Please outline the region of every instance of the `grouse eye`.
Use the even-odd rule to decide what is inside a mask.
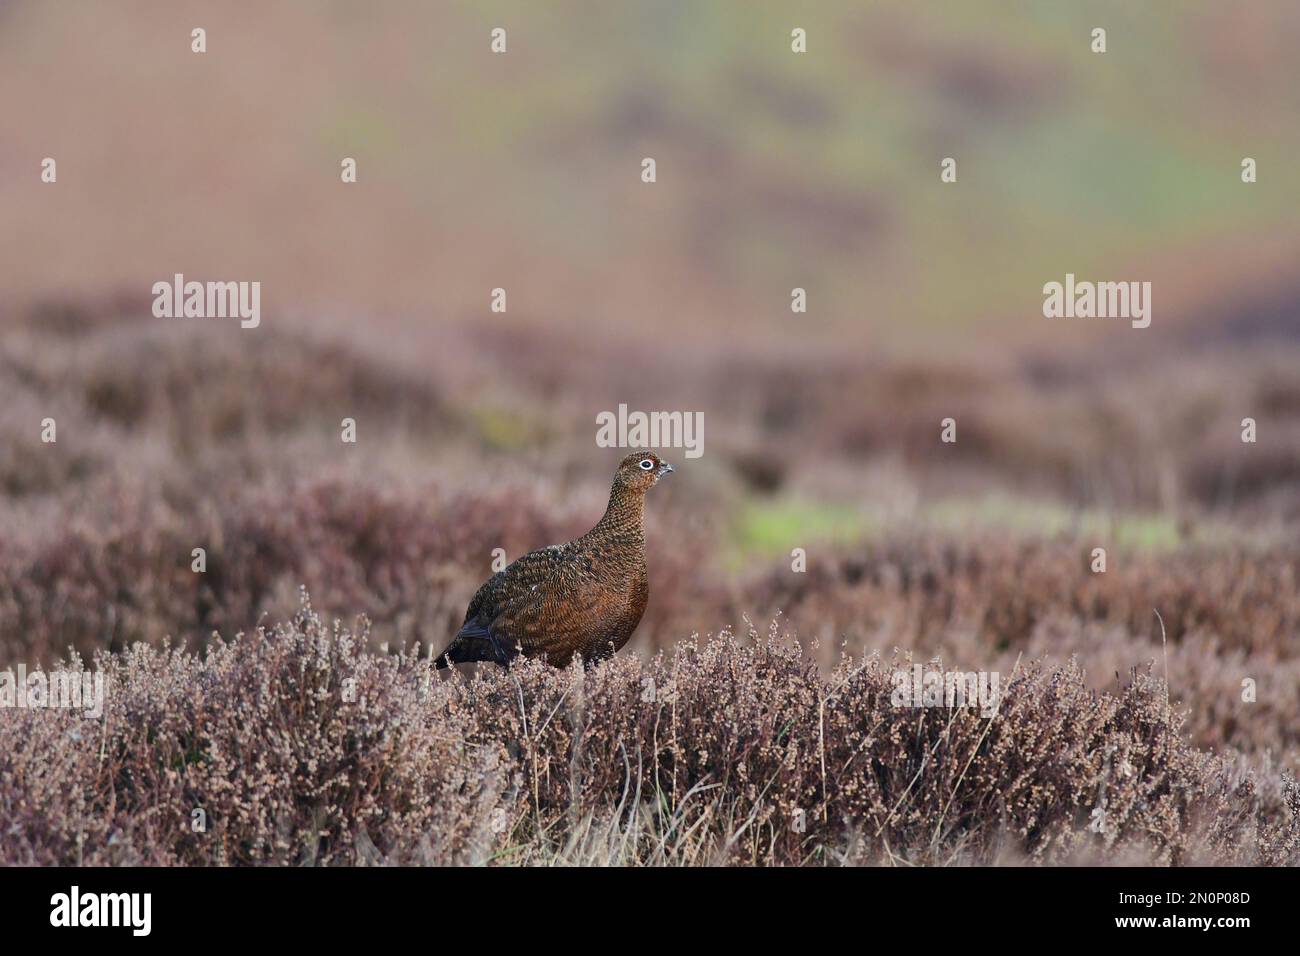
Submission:
[[[654,469],[654,461],[649,458],[641,460],[639,464],[642,469],[648,471]]]

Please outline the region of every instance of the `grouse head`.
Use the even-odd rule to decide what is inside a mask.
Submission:
[[[643,450],[627,455],[621,462],[615,476],[614,485],[616,490],[643,494],[662,477],[675,471],[673,466],[651,451]]]

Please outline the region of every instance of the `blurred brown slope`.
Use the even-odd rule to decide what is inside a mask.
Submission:
[[[782,2],[562,4],[382,3],[367,9],[269,0],[256,3],[3,4],[0,8],[0,109],[8,131],[0,150],[0,203],[12,241],[0,259],[0,289],[18,302],[125,286],[140,291],[173,274],[263,281],[268,305],[365,317],[367,328],[400,314],[439,324],[472,316],[487,321],[490,289],[508,288],[511,324],[577,328],[598,339],[618,329],[659,328],[678,338],[838,342],[866,350],[898,344],[953,358],[969,342],[1043,340],[1068,353],[1103,334],[1097,324],[1048,325],[1039,316],[1041,284],[1071,271],[1153,281],[1158,293],[1157,330],[1181,325],[1209,298],[1297,284],[1299,182],[1284,170],[1300,149],[1294,58],[1300,15],[1288,0],[1231,11],[1209,0],[1107,13],[1113,49],[1102,57],[1087,51],[1092,20],[1055,2],[979,10],[964,2],[819,3],[793,12]],[[648,187],[638,179],[643,156],[657,158],[660,180]],[[508,28],[509,54],[489,52],[489,29]],[[791,288],[809,290],[809,314],[789,313]],[[809,54],[789,52],[791,26],[808,30]],[[958,183],[939,183],[939,160],[959,159]],[[1259,182],[1239,182],[1242,156],[1259,160]],[[359,182],[340,183],[342,158],[358,159]],[[60,163],[57,185],[39,181],[45,156]],[[207,29],[208,53],[190,53],[190,30]]]

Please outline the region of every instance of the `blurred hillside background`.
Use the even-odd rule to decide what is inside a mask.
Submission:
[[[145,289],[163,272],[260,278],[277,310],[337,313],[387,325],[400,312],[423,325],[486,320],[487,290],[504,284],[512,295],[508,325],[577,327],[586,337],[640,330],[829,342],[867,353],[908,343],[928,355],[963,355],[959,341],[1009,346],[1033,338],[1055,353],[1101,338],[1117,343],[1113,328],[1041,321],[1041,284],[1064,275],[1149,278],[1158,289],[1156,334],[1118,339],[1126,351],[1188,333],[1189,322],[1257,328],[1237,311],[1293,316],[1296,286],[1300,90],[1294,56],[1300,21],[1295,4],[970,3],[225,3],[0,4],[0,81],[6,118],[0,198],[16,242],[0,264],[4,291],[19,298],[107,288]],[[60,186],[46,190],[32,172],[46,155],[60,160]],[[341,156],[358,158],[360,183],[345,190],[338,177]],[[658,159],[659,183],[642,189],[638,163],[647,154]],[[1244,189],[1238,165],[1246,154],[1258,159],[1261,181]],[[492,55],[486,37],[494,25],[509,30],[509,54]],[[959,183],[939,189],[939,159],[958,158]],[[790,316],[789,288],[809,288],[809,315]],[[808,30],[809,53],[790,53],[791,27]],[[1109,30],[1109,52],[1090,53],[1089,30]],[[209,53],[190,53],[189,30],[208,30]]]
[[[1007,666],[1021,653],[1080,656],[1098,684],[1161,655],[1152,607],[1169,625],[1171,680],[1201,742],[1296,754],[1300,679],[1300,169],[1300,7],[1293,3],[655,3],[0,3],[0,390],[0,665],[143,640],[194,645],[289,614],[306,584],[319,611],[371,618],[375,643],[443,645],[499,546],[511,557],[586,529],[601,511],[617,452],[595,447],[595,414],[618,408],[704,412],[704,454],[655,491],[650,510],[651,606],[632,653],[773,616],[832,656],[898,646],[971,667]],[[189,279],[261,281],[263,324],[151,318],[149,287],[179,271]],[[1153,323],[1042,317],[1042,285],[1065,277],[1153,283]],[[1267,683],[1248,712],[1236,698],[1243,674]],[[338,441],[341,418],[357,418],[358,445]],[[359,183],[340,183],[341,158],[357,158]],[[490,53],[489,30],[508,30],[508,54]],[[940,420],[958,419],[957,444],[939,443]],[[1089,52],[1092,27],[1108,29],[1108,53]],[[1088,571],[1096,546],[1110,551],[1106,575]],[[39,442],[44,417],[58,420],[57,445]],[[807,30],[808,54],[790,52],[791,28]],[[808,290],[808,314],[790,312],[794,286]],[[207,54],[190,53],[191,28],[207,30]],[[39,181],[44,157],[58,160],[58,184]],[[1258,420],[1258,444],[1239,441],[1245,416]],[[190,572],[193,547],[208,549],[208,572]],[[957,159],[958,182],[940,183],[940,161]],[[795,547],[808,550],[808,574],[789,570]],[[644,156],[657,159],[657,183],[640,182]],[[494,287],[508,291],[506,314],[488,309]],[[1258,161],[1259,182],[1241,183],[1245,156]]]

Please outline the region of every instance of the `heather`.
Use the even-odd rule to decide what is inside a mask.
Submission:
[[[1010,674],[996,718],[983,718],[977,709],[896,708],[891,701],[891,669],[909,662],[846,658],[823,674],[788,635],[747,633],[682,644],[645,661],[623,656],[587,673],[530,662],[439,680],[426,656],[365,653],[366,634],[327,624],[305,603],[291,622],[211,645],[204,656],[137,645],[121,655],[95,655],[112,688],[102,722],[55,710],[7,710],[0,726],[0,860],[7,864],[459,864],[463,863],[776,864],[1057,862],[1294,863],[1300,860],[1300,803],[1291,777],[1271,780],[1186,744],[1160,680],[1143,670],[1113,694],[1084,688],[1077,667],[1022,663]]]
[[[1065,374],[1031,366],[999,374],[895,359],[688,349],[619,368],[607,345],[454,326],[421,366],[365,337],[263,328],[253,340],[142,317],[139,302],[49,305],[15,316],[0,343],[0,528],[0,665],[95,667],[112,677],[103,723],[55,710],[0,709],[4,862],[833,864],[1087,862],[1295,863],[1294,774],[1300,766],[1300,552],[1295,547],[1294,434],[1300,408],[1282,358],[1249,350],[1131,373],[1079,359]],[[605,505],[608,468],[580,426],[615,397],[643,406],[708,408],[706,455],[678,465],[647,511],[650,605],[628,649],[587,674],[524,663],[437,678],[427,656],[445,645],[499,549],[508,558],[586,531]],[[890,675],[908,664],[1001,674],[1007,699],[992,720],[974,710],[894,708]],[[1212,440],[1243,404],[1270,416],[1270,442],[1258,449]],[[954,395],[961,400],[961,439],[948,455],[926,447]],[[33,421],[57,419],[58,443],[40,444]],[[358,421],[358,445],[339,442],[342,418]],[[1090,569],[1097,544],[1107,546],[1107,572]],[[792,548],[806,549],[806,570],[793,570]]]
[[[1114,688],[1116,675],[1153,660],[1168,661],[1174,696],[1192,705],[1187,728],[1195,743],[1281,758],[1294,767],[1300,748],[1300,656],[1292,639],[1300,622],[1300,553],[1286,545],[1265,547],[1190,545],[1169,553],[1117,548],[1107,574],[1090,573],[1088,541],[1068,534],[1051,538],[899,532],[853,545],[828,545],[817,551],[806,572],[794,575],[784,559],[752,558],[745,572],[731,574],[710,550],[710,535],[671,513],[650,523],[652,601],[631,648],[644,657],[686,638],[774,619],[820,645],[815,660],[830,667],[842,650],[858,655],[902,648],[978,669],[1009,668],[1017,656],[1082,659],[1089,687]],[[368,619],[368,647],[438,650],[455,631],[477,586],[490,571],[491,546],[512,555],[580,532],[589,519],[576,507],[550,508],[537,490],[522,486],[477,491],[424,484],[409,493],[339,480],[306,481],[299,486],[232,494],[205,508],[182,510],[151,499],[122,497],[111,520],[60,519],[35,543],[0,543],[0,666],[58,660],[70,647],[88,661],[96,650],[122,651],[139,642],[201,650],[215,639],[291,617],[304,585],[328,619]],[[193,573],[189,551],[198,542],[206,548],[207,571]],[[1240,700],[1244,677],[1258,682],[1260,699],[1249,706]]]

